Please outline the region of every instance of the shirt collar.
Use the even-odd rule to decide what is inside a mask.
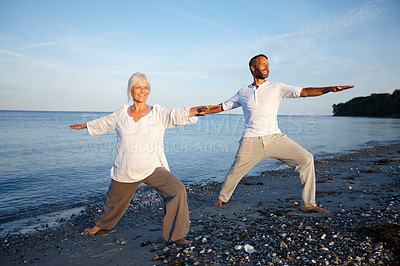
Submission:
[[[258,87],[258,88],[266,86],[272,82],[266,81],[265,82]],[[256,90],[257,89],[255,85],[254,86],[252,82],[248,87],[254,90]]]

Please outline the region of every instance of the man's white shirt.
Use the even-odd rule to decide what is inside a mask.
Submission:
[[[243,137],[255,137],[281,133],[278,124],[277,118],[280,102],[285,98],[299,98],[302,88],[290,86],[285,84],[274,82],[269,82],[267,81],[258,87],[251,85],[244,87],[237,92],[234,96],[223,103],[222,107],[224,111],[230,110],[242,106],[245,119],[245,128],[243,133]]]

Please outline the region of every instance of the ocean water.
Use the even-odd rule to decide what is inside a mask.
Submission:
[[[116,148],[116,137],[113,131],[102,136],[92,137],[84,130],[70,130],[68,125],[86,122],[108,114],[92,112],[40,112],[18,111],[0,111],[0,234],[11,233],[12,224],[24,224],[27,220],[44,215],[58,218],[60,213],[68,213],[74,210],[79,210],[89,202],[101,198],[107,192],[110,181],[109,173],[113,162]],[[196,125],[180,126],[166,131],[164,142],[167,159],[172,172],[186,184],[202,184],[215,181],[223,181],[233,161],[242,133],[244,120],[243,115],[219,114],[201,117]],[[339,153],[346,153],[352,150],[382,144],[400,142],[400,119],[319,116],[279,116],[278,120],[282,131],[312,153],[317,159]],[[272,159],[260,162],[247,175],[285,167],[281,162]]]

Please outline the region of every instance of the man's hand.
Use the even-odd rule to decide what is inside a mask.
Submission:
[[[346,90],[352,88],[354,88],[354,85],[348,85],[344,86],[338,86],[334,87],[333,93],[334,92],[336,92]]]
[[[207,106],[207,112],[206,110],[207,114],[209,114],[218,113],[223,111],[222,106],[222,104],[217,104],[219,105]]]
[[[189,115],[190,117],[195,116],[204,116],[208,114],[218,113],[223,111],[222,108],[222,104],[218,104],[220,105],[201,106],[195,107],[190,108]]]
[[[336,86],[325,88],[322,90],[322,94],[323,92],[324,94],[330,92],[339,92],[344,90],[349,89],[354,87],[354,85],[348,85],[346,86]]]

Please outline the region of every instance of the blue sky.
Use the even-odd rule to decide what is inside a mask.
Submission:
[[[276,81],[299,87],[355,84],[355,89],[339,93],[333,93],[315,98],[283,100],[280,110],[280,114],[306,114],[328,115],[332,113],[332,104],[347,101],[354,97],[392,91],[400,88],[400,0],[378,0],[367,1],[349,0],[326,1],[320,0],[244,1],[163,1],[86,1],[0,0],[0,110],[115,111],[127,101],[126,92],[127,81],[133,72],[142,72],[148,76],[152,84],[152,91],[148,101],[150,105],[157,103],[168,108],[220,103],[235,94],[238,89],[253,82],[248,67],[248,60],[256,54],[265,53],[270,59],[270,81]]]

